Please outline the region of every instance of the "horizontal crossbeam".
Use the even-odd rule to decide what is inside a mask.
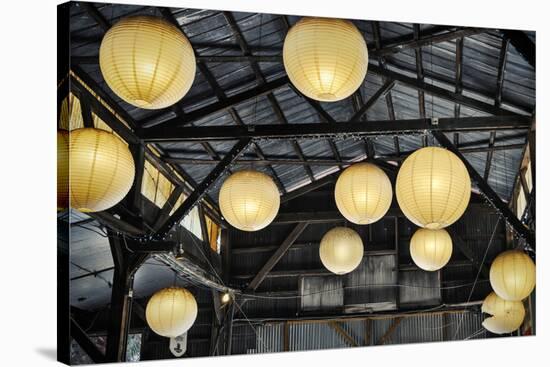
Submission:
[[[221,141],[226,140],[234,140],[243,138],[260,139],[294,139],[315,138],[350,137],[424,133],[429,131],[452,132],[468,131],[466,132],[482,131],[528,129],[532,119],[527,116],[493,116],[488,117],[441,118],[436,121],[429,119],[393,120],[371,121],[367,123],[341,122],[331,124],[319,123],[277,125],[216,126],[200,127],[174,127],[169,124],[155,128],[147,129],[142,132],[141,138],[148,142],[177,142],[211,140]]]

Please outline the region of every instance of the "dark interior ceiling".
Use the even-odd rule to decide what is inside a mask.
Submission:
[[[186,9],[174,9],[125,5],[72,3],[70,25],[72,70],[87,78],[94,91],[109,98],[139,134],[179,125],[216,128],[222,126],[350,122],[360,108],[367,111],[359,117],[362,123],[428,118],[456,118],[502,116],[532,117],[535,107],[535,64],[528,51],[535,43],[535,32],[467,28],[449,26],[354,20],[369,45],[369,70],[366,80],[353,97],[334,103],[313,103],[300,95],[287,80],[281,58],[282,46],[286,32],[300,17],[296,16]],[[338,279],[326,274],[318,260],[319,239],[330,227],[340,222],[332,197],[334,181],[323,177],[334,174],[351,162],[373,154],[392,177],[407,154],[423,146],[438,144],[430,134],[419,132],[413,134],[389,134],[344,138],[336,135],[321,139],[303,138],[279,140],[259,139],[229,169],[234,170],[249,167],[264,171],[277,181],[282,194],[289,198],[282,206],[275,224],[252,234],[229,229],[231,276],[227,284],[244,289],[297,223],[309,220],[309,224],[256,290],[260,297],[246,301],[235,317],[245,328],[234,331],[242,340],[233,347],[244,353],[249,352],[251,334],[243,318],[274,319],[299,315],[388,311],[425,308],[481,300],[488,291],[487,276],[483,271],[475,290],[464,286],[477,278],[478,270],[490,262],[505,246],[505,228],[496,211],[475,194],[464,218],[451,227],[455,244],[452,262],[441,271],[427,275],[414,266],[408,252],[408,242],[414,226],[399,213],[396,203],[385,218],[374,225],[356,228],[366,240],[366,255],[359,273]],[[98,51],[103,34],[117,20],[133,14],[152,14],[177,23],[192,43],[198,59],[197,74],[191,91],[176,105],[165,110],[151,111],[136,108],[119,99],[104,82],[98,66]],[[444,132],[503,201],[510,200],[527,140],[528,124],[508,129],[448,131]],[[72,226],[71,304],[81,310],[98,311],[108,306],[113,263],[110,256],[108,239],[100,233],[90,232],[90,225],[99,224],[75,213],[72,221],[87,220],[86,224]],[[200,183],[239,140],[174,141],[155,141],[163,161],[183,172],[192,187]],[[136,296],[142,301],[157,289],[173,283],[173,272],[158,259],[149,259],[136,276]],[[210,291],[182,279],[202,301],[206,326],[198,326],[190,335],[198,341],[197,356],[208,352],[209,323],[212,318]],[[291,198],[299,188],[321,180],[329,182],[302,196]],[[320,288],[336,289],[325,296],[308,295],[308,290]],[[209,188],[209,196],[215,204],[222,179]],[[472,319],[471,333],[479,326],[479,319]],[[414,340],[403,333],[402,340]],[[426,341],[437,338],[426,334]],[[367,287],[372,282],[380,287]]]

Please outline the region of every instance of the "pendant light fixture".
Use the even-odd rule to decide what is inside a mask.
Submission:
[[[70,131],[69,148],[69,166],[70,188],[70,206],[82,212],[94,212],[103,211],[112,207],[122,200],[129,191],[134,181],[135,169],[133,157],[126,143],[113,133],[95,128],[83,128]]]
[[[273,221],[278,212],[280,204],[280,197],[278,189],[271,177],[264,173],[253,170],[243,170],[234,173],[225,180],[220,190],[219,197],[219,203],[221,212],[224,218],[235,228],[245,231],[256,231],[266,227]]]
[[[177,27],[158,17],[140,15],[127,17],[119,21],[109,29],[103,38],[99,52],[99,62],[102,75],[109,87],[123,100],[136,107],[147,109],[160,109],[171,106],[180,100],[190,89],[194,80],[196,69],[196,62],[193,48],[188,40]]]
[[[485,299],[480,310],[492,316],[487,318],[482,322],[482,326],[489,331],[495,334],[502,334],[514,332],[516,330],[522,325],[525,315],[525,309],[523,303],[520,301],[507,301],[498,296],[495,292],[491,292]]]
[[[520,250],[510,250],[502,253],[496,257],[491,265],[490,272],[490,282],[493,289],[498,296],[508,301],[520,301],[529,296],[535,287],[536,275],[536,268],[534,263],[530,257],[524,252]]]
[[[410,221],[421,227],[431,229],[439,229],[449,226],[460,218],[466,210],[471,194],[471,183],[469,174],[463,162],[453,153],[445,149],[437,147],[425,147],[414,152],[404,161],[398,173],[396,183],[396,197],[401,210]]]
[[[174,287],[169,287],[156,292],[150,299],[146,308],[146,319],[149,326],[156,334],[166,337],[173,338],[183,334],[191,328],[197,318],[198,310],[197,302],[191,292],[184,288]]]
[[[283,51],[283,60],[285,69],[290,80],[295,87],[307,97],[320,101],[331,102],[345,99],[355,92],[362,84],[366,76],[368,64],[368,52],[366,43],[363,36],[352,22],[339,19],[305,17],[296,23],[288,32],[284,42]]]
[[[452,254],[452,239],[445,229],[432,230],[428,229],[420,228],[413,235],[410,241],[410,253],[414,263],[420,268],[426,271],[436,271],[444,267],[450,259]]]
[[[364,253],[364,249],[362,240],[358,233],[351,228],[343,227],[337,227],[328,231],[321,240],[319,252],[321,261],[326,268],[333,273],[340,275],[348,273],[358,267],[362,260]]]
[[[371,224],[381,219],[386,213],[391,205],[393,192],[391,183],[388,177],[384,171],[375,165],[370,163],[357,163],[347,168],[339,177],[336,183],[334,192],[336,204],[341,214],[348,220],[356,224]]]

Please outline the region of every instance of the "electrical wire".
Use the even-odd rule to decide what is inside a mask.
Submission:
[[[479,265],[479,267],[475,278],[474,283],[471,289],[466,303],[470,302],[470,300],[472,296],[477,282],[489,250],[493,242],[494,237],[496,233],[496,231],[500,222],[500,217],[499,217],[495,224],[495,225],[494,229],[487,246],[483,257]],[[463,321],[464,315],[461,315],[460,321],[458,326],[452,339],[455,339],[459,331]]]

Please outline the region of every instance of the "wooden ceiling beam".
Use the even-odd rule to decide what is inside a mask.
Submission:
[[[279,261],[296,240],[307,227],[309,223],[305,222],[301,222],[296,225],[281,244],[247,286],[247,290],[251,291],[255,291],[263,281],[267,275]]]

